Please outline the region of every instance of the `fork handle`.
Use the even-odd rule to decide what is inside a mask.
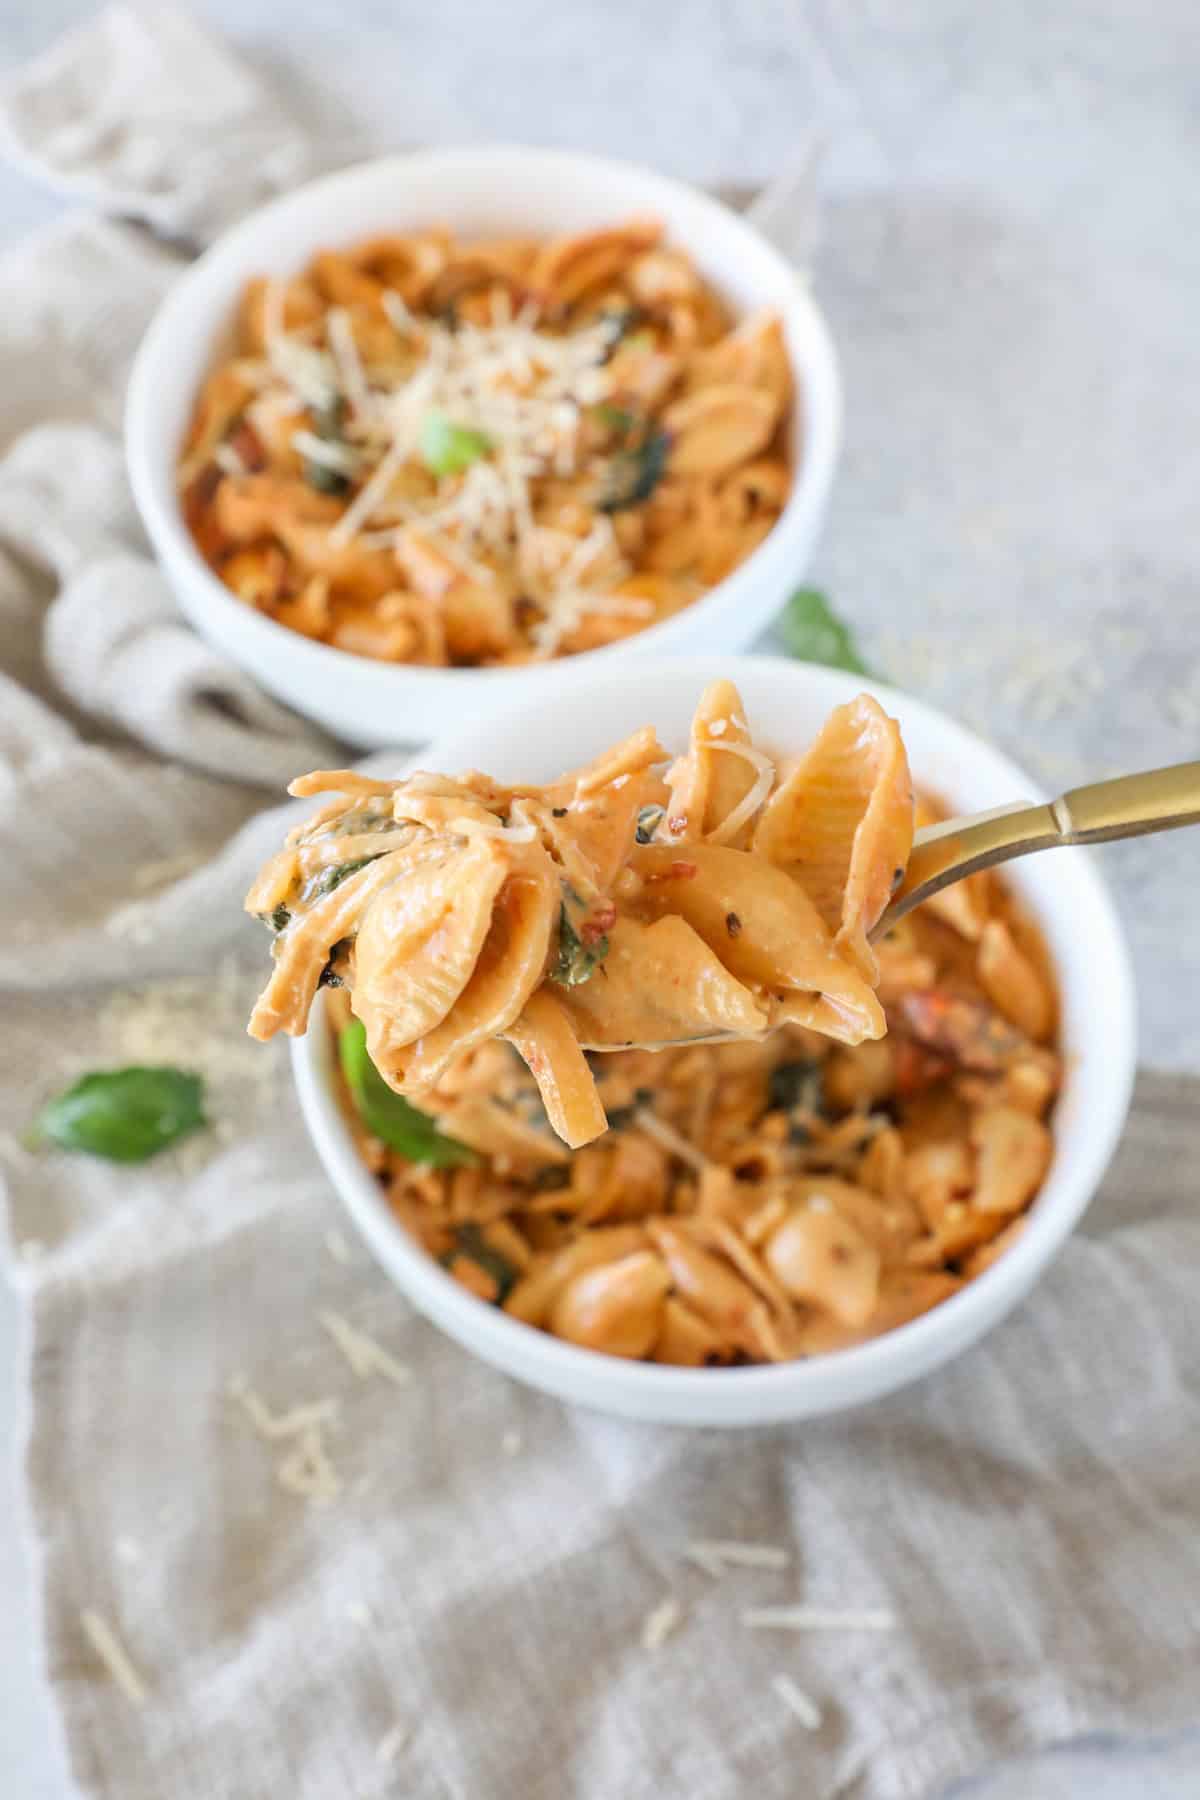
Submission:
[[[1200,823],[1200,762],[1191,762],[1078,787],[1045,804],[1004,808],[971,817],[949,820],[916,832],[908,866],[872,936],[877,938],[920,902],[954,882],[979,871],[1043,849],[1109,841]]]

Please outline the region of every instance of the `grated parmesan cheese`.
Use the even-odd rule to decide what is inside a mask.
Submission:
[[[756,770],[756,779],[750,790],[715,830],[707,835],[707,842],[718,845],[728,842],[758,811],[769,796],[775,777],[775,766],[770,758],[750,745],[732,741],[728,743],[710,740],[708,748],[741,756]]]
[[[317,1313],[318,1319],[359,1380],[366,1380],[373,1374],[380,1374],[397,1386],[408,1385],[414,1379],[411,1368],[395,1359],[382,1345],[338,1314],[328,1310]]]
[[[724,1573],[727,1567],[767,1568],[776,1570],[787,1568],[792,1558],[787,1550],[770,1545],[740,1542],[735,1540],[699,1540],[686,1545],[684,1557],[715,1577]]]
[[[277,1466],[276,1477],[281,1489],[323,1505],[341,1492],[341,1482],[328,1456],[320,1426],[310,1425],[301,1432],[294,1448]]]
[[[324,1235],[325,1248],[332,1259],[342,1265],[349,1265],[353,1259],[350,1247],[343,1233],[338,1228],[330,1228]]]
[[[892,1614],[882,1609],[834,1609],[805,1605],[748,1608],[741,1613],[741,1623],[746,1629],[779,1630],[798,1632],[829,1630],[852,1630],[885,1631],[895,1629],[895,1620]]]
[[[398,1723],[381,1738],[376,1748],[376,1758],[385,1767],[392,1766],[411,1740],[412,1734],[411,1728]]]
[[[777,1673],[771,1680],[771,1687],[784,1705],[808,1731],[818,1731],[822,1723],[822,1713],[816,1702],[807,1694],[785,1673]]]
[[[640,1640],[642,1648],[649,1651],[656,1651],[677,1631],[683,1619],[683,1610],[679,1602],[672,1596],[668,1596],[646,1616],[641,1629]]]
[[[117,1633],[100,1614],[90,1608],[80,1612],[80,1620],[83,1631],[110,1676],[132,1704],[142,1706],[148,1697],[148,1688]]]

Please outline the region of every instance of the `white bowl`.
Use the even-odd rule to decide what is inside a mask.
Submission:
[[[821,314],[789,264],[752,226],[712,198],[649,170],[589,155],[508,147],[481,147],[398,155],[358,166],[308,185],[254,213],[216,243],[171,289],[147,332],[132,371],[126,410],[126,450],[132,485],[143,522],[185,614],[199,631],[279,697],[349,742],[370,747],[420,742],[452,722],[519,702],[540,705],[557,687],[564,661],[526,669],[445,670],[386,664],[316,643],[254,611],[226,588],[197,552],[181,517],[174,475],[198,387],[227,332],[237,298],[251,276],[295,272],[322,246],[352,244],[374,233],[442,222],[469,234],[579,230],[638,213],[652,213],[738,313],[769,304],[781,311],[798,391],[792,430],[799,464],[787,506],[766,541],[722,583],[676,616],[608,647],[585,653],[595,670],[651,655],[743,648],[754,640],[803,574],[826,508],[840,437],[840,391],[834,352]]]
[[[419,1309],[468,1349],[520,1379],[565,1399],[631,1417],[703,1426],[742,1426],[834,1412],[882,1395],[948,1361],[990,1329],[1025,1296],[1075,1225],[1104,1173],[1128,1110],[1136,1057],[1135,999],[1129,956],[1112,904],[1087,852],[1071,849],[1016,863],[1008,877],[1038,921],[1053,957],[1061,988],[1065,1084],[1054,1117],[1055,1152],[1051,1170],[1016,1244],[988,1270],[926,1315],[860,1347],[781,1365],[695,1370],[631,1362],[580,1349],[527,1326],[473,1297],[405,1233],[357,1155],[331,1088],[334,1061],[321,1009],[292,1051],[301,1109],[326,1171],[378,1260]],[[421,765],[450,773],[477,766],[504,779],[545,779],[578,764],[641,724],[653,724],[669,749],[683,743],[696,699],[706,681],[727,674],[739,684],[757,740],[785,748],[804,746],[832,708],[867,687],[899,719],[916,780],[965,813],[1036,797],[1036,787],[1015,764],[948,717],[906,695],[843,673],[769,658],[728,656],[622,668],[570,670],[536,713],[513,713],[450,734],[422,753]]]

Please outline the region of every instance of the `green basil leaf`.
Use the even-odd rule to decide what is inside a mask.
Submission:
[[[420,453],[427,467],[436,475],[449,475],[461,473],[491,450],[492,442],[484,433],[454,423],[443,414],[435,411],[425,415],[420,432]]]
[[[207,1123],[203,1110],[203,1083],[200,1077],[172,1067],[134,1067],[90,1073],[43,1106],[32,1128],[32,1141],[50,1140],[63,1148],[127,1163],[143,1161]]]
[[[438,1259],[450,1270],[459,1256],[464,1256],[473,1262],[495,1282],[497,1293],[488,1303],[501,1306],[517,1280],[519,1272],[514,1265],[488,1242],[480,1226],[474,1222],[467,1222],[455,1228],[455,1247]]]
[[[339,1033],[338,1050],[341,1069],[365,1128],[410,1162],[444,1168],[477,1162],[477,1154],[464,1144],[441,1133],[434,1121],[389,1087],[373,1063],[367,1050],[365,1026],[355,1018]]]
[[[851,630],[834,613],[825,594],[815,588],[801,588],[792,595],[776,623],[776,628],[787,650],[795,658],[868,676],[870,671],[860,655]]]

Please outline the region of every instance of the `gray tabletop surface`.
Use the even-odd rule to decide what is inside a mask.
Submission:
[[[825,201],[816,234],[803,233],[845,365],[849,432],[837,492],[813,573],[857,624],[877,669],[987,731],[1047,786],[1200,755],[1200,456],[1200,6],[1184,0],[724,0],[336,0],[196,0],[196,10],[323,119],[331,140],[390,144],[525,139],[620,153],[704,182],[760,182],[808,145],[819,145]],[[1193,932],[1198,845],[1187,834],[1105,852],[1138,963],[1144,1061],[1200,1073],[1200,1007],[1179,1004],[1200,982],[1200,933]],[[1200,1737],[1133,1746],[1097,1741],[991,1771],[954,1791],[973,1800],[1194,1800],[1200,1792]],[[0,1795],[10,1800],[67,1800],[32,1669],[33,1639],[7,1457],[0,1489]],[[0,66],[15,66],[91,13],[90,0],[0,0]],[[0,249],[54,214],[55,202],[19,175],[0,168]],[[10,1296],[0,1288],[0,1446],[8,1435],[16,1323]]]

